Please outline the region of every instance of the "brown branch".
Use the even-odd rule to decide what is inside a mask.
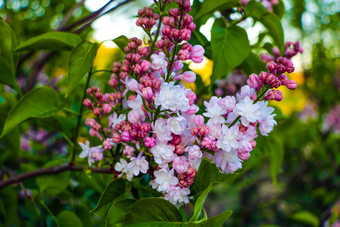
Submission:
[[[45,168],[39,169],[21,174],[11,177],[8,179],[0,182],[0,189],[9,185],[18,183],[24,180],[32,178],[39,176],[51,174],[55,174],[60,173],[66,171],[83,171],[84,167],[80,166],[76,166],[72,164],[65,164],[63,165],[56,166]],[[89,167],[88,170],[95,173],[113,173],[113,169],[107,168]]]

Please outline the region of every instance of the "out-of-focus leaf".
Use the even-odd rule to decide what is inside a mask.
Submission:
[[[16,51],[38,50],[53,50],[57,51],[64,50],[70,50],[76,46],[81,40],[81,38],[77,35],[65,32],[50,32],[32,38],[19,45],[16,49]]]
[[[58,93],[52,89],[47,87],[40,87],[33,90],[20,99],[15,107],[9,113],[4,126],[1,136],[2,137],[5,135],[16,126],[22,122],[29,118],[44,118],[49,117],[55,114],[60,110],[61,110],[64,104],[64,99],[60,97]]]
[[[238,174],[230,174],[222,173],[215,163],[211,163],[211,161],[205,157],[203,158],[196,176],[194,184],[192,185],[190,189],[192,193],[192,194],[196,194],[202,192],[208,188],[211,184],[213,186],[217,184],[230,181],[234,179],[237,175]]]
[[[252,17],[256,20],[259,21],[267,28],[268,32],[274,40],[276,44],[280,50],[281,54],[283,54],[284,48],[284,35],[282,26],[280,20],[279,16],[278,16],[274,13],[269,12],[261,3],[255,1],[251,1],[247,4],[246,9],[246,15]]]
[[[252,73],[258,74],[259,73],[262,71],[266,71],[266,67],[264,63],[259,59],[258,55],[255,54],[251,52],[249,55],[240,66],[240,68],[246,75],[250,75]]]
[[[277,136],[273,135],[271,135],[271,140],[268,145],[270,152],[269,156],[270,158],[270,174],[272,178],[273,184],[276,185],[277,181],[277,177],[279,173],[283,160],[284,154],[284,150],[282,142]]]
[[[173,204],[166,200],[161,198],[145,198],[139,200],[132,205],[130,209],[130,212],[126,215],[124,225],[139,226],[181,226],[183,220],[180,212]]]
[[[65,210],[63,211],[62,211],[58,214],[57,219],[60,226],[61,227],[83,227],[83,225],[81,221],[80,220],[77,215],[70,211],[66,210]]]
[[[232,8],[235,6],[241,5],[240,4],[240,0],[216,0],[212,1],[204,1],[200,10],[196,16],[196,19],[204,16],[217,10],[223,10],[228,8]]]
[[[81,80],[89,71],[92,67],[99,45],[96,43],[92,43],[86,40],[84,40],[84,41],[78,44],[71,52],[70,58],[68,64],[68,75],[67,79],[68,85],[67,89],[66,96],[67,97],[79,83]]]
[[[113,38],[113,42],[123,51],[124,51],[124,48],[128,45],[129,41],[127,37],[123,35],[122,35],[118,37],[114,39]]]
[[[70,173],[69,171],[65,171],[57,174],[53,174],[40,176],[36,178],[36,183],[41,193],[46,194],[52,196],[52,195],[56,195],[60,193],[66,189],[70,182]],[[56,160],[51,161],[44,165],[44,168],[50,167],[62,164],[64,163],[60,160],[56,159]]]
[[[109,211],[110,208],[115,200],[122,196],[126,191],[126,185],[124,180],[122,179],[119,179],[115,180],[110,183],[102,194],[95,209],[91,210],[91,212],[105,220]]]
[[[247,34],[243,28],[236,26],[232,26],[227,28],[223,19],[220,18],[215,20],[211,32],[211,41],[212,51],[214,63],[213,68],[213,72],[211,78],[211,83],[213,84],[215,80],[216,80],[228,74],[230,70],[239,65],[246,59],[250,52],[250,47]]]
[[[128,213],[132,204],[136,202],[136,200],[132,199],[125,199],[119,201],[113,205],[111,207],[108,213],[106,220],[106,225],[107,227],[116,226],[116,225],[124,222],[125,215]]]
[[[189,223],[185,226],[190,227],[204,227],[209,226],[216,227],[214,226],[218,227],[223,225],[227,219],[231,216],[232,212],[231,210],[228,210],[218,215],[207,219],[208,220],[198,222],[196,223]]]
[[[281,18],[283,17],[285,10],[284,5],[282,0],[281,0],[278,2],[279,3],[272,6],[273,10],[274,13]]]
[[[319,220],[317,216],[312,213],[308,211],[301,211],[297,213],[296,213],[292,216],[292,220],[293,219],[300,222],[307,224],[311,226],[319,226]]]

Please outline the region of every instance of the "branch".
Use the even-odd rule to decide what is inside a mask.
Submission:
[[[18,183],[24,180],[32,178],[39,176],[51,174],[55,174],[60,173],[66,171],[83,171],[84,167],[80,166],[76,166],[72,164],[66,164],[62,165],[45,168],[39,169],[21,174],[11,177],[8,179],[0,182],[0,189],[10,185],[13,184]],[[113,170],[109,168],[104,168],[90,167],[87,169],[91,171],[91,172],[100,173],[113,173]]]

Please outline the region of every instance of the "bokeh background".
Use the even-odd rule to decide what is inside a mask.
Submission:
[[[209,216],[216,215],[225,210],[230,209],[235,213],[226,221],[226,226],[332,226],[340,217],[340,36],[339,22],[340,2],[336,0],[283,0],[284,10],[282,21],[286,41],[299,41],[305,52],[292,59],[297,70],[289,76],[297,82],[298,88],[294,91],[283,88],[284,100],[275,103],[278,123],[270,137],[261,137],[257,139],[257,146],[235,180],[227,184],[221,184],[209,194],[205,207]],[[0,0],[0,15],[13,29],[20,43],[30,38],[52,30],[71,31],[96,42],[105,42],[100,47],[95,62],[95,69],[110,69],[113,62],[121,59],[123,53],[111,40],[121,35],[143,37],[143,31],[135,26],[137,9],[153,4],[152,0],[118,1],[98,0]],[[68,181],[61,192],[41,195],[36,186],[39,182],[34,179],[28,180],[24,184],[8,187],[0,191],[0,226],[54,226],[53,215],[64,209],[72,209],[84,226],[103,226],[103,222],[87,211],[95,207],[101,193],[112,177],[104,175],[69,173],[64,173],[59,177]],[[50,119],[43,121],[27,122],[0,141],[0,180],[6,179],[16,172],[25,172],[43,166],[52,159],[63,160],[67,151],[67,145],[62,132],[56,132]],[[68,58],[68,53],[61,52],[55,53],[39,52],[24,58],[17,78],[21,87],[30,87],[46,85],[62,91],[66,85],[65,75],[67,71],[64,59]],[[195,90],[204,98],[218,94],[235,94],[236,90],[245,83],[247,76],[241,71],[235,70],[226,77],[219,79],[215,85],[210,84],[213,61],[207,57],[201,65],[192,64],[188,66],[199,75],[197,84],[187,86]],[[247,29],[250,44],[255,47],[267,42],[259,37],[266,29],[259,23],[254,24],[250,19],[238,24]],[[12,107],[16,97],[9,87],[0,85],[0,116],[5,116]],[[210,31],[215,17],[222,17],[226,12],[217,12],[210,18],[206,18],[199,31],[210,41]],[[78,27],[67,27],[72,23],[95,12],[104,15],[93,21]],[[97,73],[91,85],[103,86],[108,77],[106,73]],[[71,101],[71,107],[78,109],[81,92],[76,92]],[[35,84],[27,84],[30,80],[25,79],[37,76]],[[256,54],[266,53],[265,48],[256,48]],[[70,126],[75,119],[60,114],[59,118],[69,118]],[[82,128],[82,135],[86,136],[86,129]]]

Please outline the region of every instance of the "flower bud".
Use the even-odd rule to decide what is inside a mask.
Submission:
[[[142,96],[147,99],[149,99],[153,96],[153,92],[151,87],[145,87],[147,88],[143,88],[142,91]]]
[[[259,77],[255,74],[254,73],[250,75],[248,81],[247,79],[247,83],[250,87],[255,89],[257,90],[261,89],[259,87]]]
[[[194,122],[196,126],[200,126],[204,124],[204,117],[201,115],[196,115],[194,118]]]
[[[144,143],[145,147],[149,148],[153,148],[155,146],[156,142],[154,138],[150,137],[146,137]]]
[[[102,108],[103,112],[103,114],[107,114],[111,112],[112,111],[112,107],[108,104],[104,104]]]
[[[183,28],[185,29],[181,30],[180,35],[181,39],[186,41],[190,40],[191,36],[191,31],[189,29]]]
[[[124,131],[121,136],[121,141],[123,142],[127,142],[131,140],[130,133],[128,131]]]
[[[120,135],[118,133],[114,133],[112,136],[112,142],[115,143],[119,143],[121,139],[120,140]]]
[[[293,80],[288,80],[284,82],[286,83],[285,84],[288,89],[295,90],[297,87],[297,85],[295,81]]]

